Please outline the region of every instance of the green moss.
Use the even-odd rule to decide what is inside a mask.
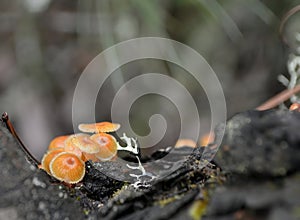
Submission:
[[[156,202],[156,204],[160,205],[162,207],[168,205],[170,203],[175,202],[173,201],[178,200],[183,196],[176,195],[175,196],[167,198],[164,198]]]
[[[207,191],[203,191],[203,199],[195,201],[191,206],[189,210],[189,214],[193,220],[200,220],[205,213],[206,211],[209,199],[208,198],[208,193]]]
[[[87,209],[83,209],[83,213],[86,215],[89,215],[90,211]]]

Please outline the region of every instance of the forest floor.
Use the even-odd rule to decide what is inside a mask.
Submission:
[[[141,185],[137,188],[127,183],[115,180],[103,174],[100,169],[111,169],[115,172],[123,169],[115,169],[119,165],[113,162],[96,165],[87,162],[87,173],[81,184],[71,188],[65,186],[53,180],[44,172],[35,168],[27,162],[22,151],[14,139],[5,127],[0,127],[0,165],[2,177],[0,187],[0,219],[126,219],[261,219],[300,219],[300,147],[300,122],[300,113],[286,110],[269,110],[267,111],[248,111],[236,115],[227,121],[225,133],[221,146],[213,160],[205,166],[201,166],[213,157],[202,147],[197,147],[178,170],[149,186]],[[172,157],[175,161],[183,155],[187,147],[183,147],[172,152]],[[169,161],[162,160],[161,164],[157,164],[162,170]],[[117,175],[126,175],[121,173]]]

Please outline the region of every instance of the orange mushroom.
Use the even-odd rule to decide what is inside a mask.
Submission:
[[[77,147],[80,151],[85,152],[91,154],[97,153],[99,152],[99,148],[98,144],[91,140],[89,135],[81,133],[72,135],[67,139],[66,138],[65,144],[67,147],[68,148],[73,148],[76,150]]]
[[[102,161],[107,161],[113,158],[117,153],[118,144],[115,138],[111,135],[104,133],[99,133],[91,136],[91,139],[99,145],[100,151],[94,155]]]
[[[69,143],[71,142],[67,142],[65,145],[64,150],[66,152],[72,153],[76,155],[80,158],[82,158],[82,152],[79,148],[72,144]]]
[[[73,136],[75,135],[72,135],[68,137],[65,141],[64,147],[64,151],[67,152],[73,153],[79,157],[80,159],[82,156],[82,151],[73,143],[74,141]]]
[[[65,141],[69,136],[70,135],[66,135],[64,136],[59,136],[55,138],[51,141],[49,145],[48,150],[51,150],[57,148],[64,148],[64,145]]]
[[[196,142],[190,139],[178,139],[178,140],[175,145],[175,148],[178,148],[186,146],[194,148],[197,146]]]
[[[82,155],[83,161],[85,162],[90,160],[94,162],[99,162],[99,159],[94,155],[96,154],[90,154],[83,152]]]
[[[116,131],[120,128],[120,124],[108,122],[102,122],[98,123],[86,124],[81,124],[78,126],[79,130],[83,132],[94,133],[103,133],[101,132],[107,133]]]
[[[84,163],[79,157],[72,153],[66,152],[62,152],[54,157],[50,163],[50,169],[51,175],[57,179],[66,183],[73,184],[80,182],[83,178],[85,174],[85,165]]]
[[[205,134],[200,138],[200,146],[206,146],[214,142],[215,136],[214,132],[210,132]]]
[[[49,166],[50,164],[50,163],[54,157],[58,154],[63,152],[65,150],[62,148],[57,148],[52,150],[51,150],[46,153],[43,157],[41,163],[41,165],[39,165],[39,168],[44,170],[49,174],[51,175]]]
[[[289,108],[290,111],[296,111],[300,112],[300,103],[293,103]]]

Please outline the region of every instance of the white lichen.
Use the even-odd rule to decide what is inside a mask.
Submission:
[[[116,149],[121,150],[131,152],[134,154],[138,155],[138,147],[137,140],[134,138],[127,137],[125,133],[124,132],[122,137],[119,138],[122,140],[126,143],[126,147],[123,147],[118,144],[118,148]]]
[[[141,172],[141,174],[130,174],[130,176],[136,178],[136,181],[131,185],[135,188],[139,188],[140,186],[147,187],[151,186],[150,184],[155,178],[156,180],[156,176],[149,172],[147,172],[141,163],[139,158],[137,155],[136,157],[138,161],[138,166],[132,166],[128,164],[126,164],[128,168],[135,170],[140,170]]]
[[[300,75],[300,32],[296,32],[298,33],[295,33],[295,39],[298,44],[296,50],[297,55],[293,53],[290,54],[287,64],[288,74],[289,72],[289,78],[285,77],[284,75],[280,75],[279,74],[278,79],[285,87],[286,85],[287,89],[292,89],[297,85],[300,83],[300,79],[299,81]],[[296,103],[300,103],[300,99],[297,95],[293,95],[290,99],[291,102],[293,103],[298,102]]]

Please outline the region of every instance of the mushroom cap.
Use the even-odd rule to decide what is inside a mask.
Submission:
[[[91,161],[95,162],[99,162],[100,160],[94,155],[96,154],[90,154],[83,152],[82,154],[82,158],[84,162],[91,160]]]
[[[48,150],[51,150],[57,148],[64,148],[65,141],[69,136],[70,135],[67,135],[63,136],[59,136],[54,138],[50,143],[48,147]]]
[[[70,136],[65,142],[65,146],[67,146],[67,148],[71,148],[76,149],[77,147],[80,151],[85,152],[91,154],[97,153],[99,152],[99,148],[98,144],[91,140],[89,135],[81,133],[77,134],[75,134]]]
[[[64,149],[65,152],[69,152],[74,154],[78,156],[80,159],[82,156],[82,151],[74,144],[73,143],[72,139],[69,137],[70,138],[66,139]]]
[[[80,131],[90,133],[103,133],[101,132],[107,133],[116,131],[120,128],[120,124],[108,122],[98,122],[100,123],[84,124],[80,124],[78,127]]]
[[[106,161],[111,159],[117,154],[117,150],[118,144],[115,138],[111,135],[104,133],[99,133],[91,136],[91,140],[92,140],[98,144],[99,146],[100,151],[94,155],[96,156],[96,157],[102,161]]]
[[[196,142],[190,139],[178,139],[178,140],[175,145],[175,148],[178,148],[186,146],[190,147],[195,148],[197,144],[196,143]]]
[[[214,142],[215,136],[214,132],[210,132],[205,134],[200,138],[200,146],[206,146]]]
[[[298,111],[299,113],[300,109],[300,103],[293,103],[289,108],[289,110],[294,111]]]
[[[42,159],[41,163],[42,164],[38,167],[44,170],[49,174],[51,175],[50,169],[49,164],[50,166],[50,163],[54,157],[60,153],[61,153],[65,150],[62,148],[58,148],[50,150],[45,154],[44,155]]]
[[[80,182],[83,178],[85,174],[85,165],[84,163],[79,157],[72,153],[66,152],[62,152],[54,157],[50,164],[50,171],[52,176],[59,180],[67,183],[74,184]]]

